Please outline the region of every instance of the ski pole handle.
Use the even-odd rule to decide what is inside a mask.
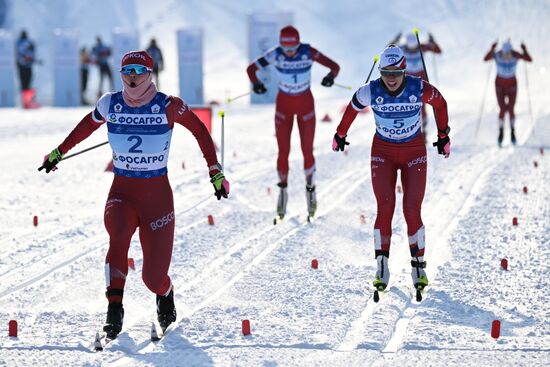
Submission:
[[[379,55],[375,55],[373,59],[373,64],[370,70],[367,78],[365,82],[365,84],[369,82],[371,76],[374,68],[379,59]]]
[[[247,92],[247,93],[242,94],[232,98],[231,97],[227,99],[227,103],[230,103],[236,100],[249,95],[251,94],[251,92]]]

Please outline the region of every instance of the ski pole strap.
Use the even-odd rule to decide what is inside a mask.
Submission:
[[[375,259],[379,256],[381,255],[389,258],[389,251],[379,250],[375,250]]]
[[[411,260],[411,266],[417,268],[426,268],[426,261],[420,262],[415,260]]]
[[[105,294],[107,298],[111,296],[118,296],[123,297],[123,289],[107,289],[107,290],[105,293]]]

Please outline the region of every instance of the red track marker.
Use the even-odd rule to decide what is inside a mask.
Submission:
[[[523,187],[523,191],[526,195],[528,193],[528,189],[527,186],[525,186]]]
[[[133,270],[135,270],[135,266],[134,259],[132,258],[128,258],[128,267],[132,269]]]
[[[38,224],[38,218],[35,214],[35,216],[33,216],[33,225],[36,227]]]
[[[214,219],[212,215],[208,215],[208,224],[210,225],[214,225]]]
[[[311,267],[314,269],[318,269],[318,261],[317,259],[313,259],[311,263]]]
[[[508,270],[508,262],[506,258],[502,258],[504,259],[501,259],[501,268],[504,270]]]
[[[18,333],[18,325],[16,320],[10,320],[9,323],[9,334],[7,334],[11,337],[17,337]]]
[[[242,320],[242,332],[244,336],[249,335],[251,334],[250,325],[250,321],[248,320]]]
[[[513,224],[515,226],[519,225],[518,224],[518,219],[517,217],[513,217],[512,225]]]
[[[494,339],[498,339],[500,335],[500,328],[501,324],[500,320],[493,320],[492,325],[491,331],[491,335]]]

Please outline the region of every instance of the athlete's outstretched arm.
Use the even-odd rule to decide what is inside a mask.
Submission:
[[[201,121],[179,97],[171,96],[167,106],[166,111],[169,123],[172,128],[174,123],[179,123],[188,129],[193,135],[197,141],[209,168],[209,171],[218,170],[218,162],[213,141],[206,127]]]
[[[94,110],[85,116],[77,125],[59,146],[60,151],[65,154],[76,145],[87,138],[105,122],[102,116]]]
[[[313,47],[310,46],[310,55],[311,59],[330,69],[330,73],[334,80],[338,74],[340,69],[340,66],[334,61]]]
[[[524,54],[519,54],[519,58],[523,59],[523,60],[528,62],[532,62],[532,59],[530,55],[527,51],[526,46],[523,42],[521,45],[521,46],[523,53]]]
[[[491,46],[491,48],[485,56],[484,59],[484,61],[488,61],[493,59],[494,57],[495,51],[497,44],[497,42],[494,42]]]
[[[346,136],[349,129],[351,125],[354,121],[359,111],[360,111],[371,105],[370,104],[371,95],[370,92],[370,83],[367,83],[359,88],[354,94],[343,115],[340,123],[337,128],[337,134],[341,137]]]
[[[436,122],[439,134],[440,133],[447,130],[448,126],[448,116],[447,105],[446,101],[439,91],[433,86],[426,81],[422,81],[423,87],[422,102],[432,105],[434,109]],[[446,133],[443,135],[447,135]]]
[[[66,153],[77,144],[85,139],[95,131],[104,121],[103,119],[97,121],[93,118],[95,111],[86,115],[60,145],[44,157],[42,164],[38,169],[40,172],[43,168],[48,173],[57,169],[56,165],[61,161]]]

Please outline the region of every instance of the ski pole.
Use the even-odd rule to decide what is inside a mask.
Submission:
[[[247,96],[251,94],[250,90],[249,92],[242,94],[232,98],[231,97],[227,99],[227,103],[230,103],[240,98]]]
[[[225,112],[222,110],[221,109],[218,113],[218,114],[221,118],[221,161],[222,171],[224,167],[224,120]]]
[[[414,29],[413,27],[413,33],[415,34],[420,54],[424,72],[426,77],[426,80],[429,84],[429,79],[424,59],[421,45],[420,43],[418,33],[419,35],[419,29],[415,27]],[[432,105],[432,110],[434,115],[434,119],[437,121],[435,109]],[[433,144],[434,147],[438,145],[435,141]]]
[[[419,33],[419,29],[415,27],[414,29],[413,27],[413,33],[415,34],[419,50],[423,67],[426,78],[426,80],[429,84],[429,79],[425,63],[421,46],[418,35]]]
[[[97,148],[104,145],[109,143],[110,142],[106,141],[105,142],[98,144],[94,146],[90,147],[78,152],[65,156],[64,156],[62,160],[65,160],[83,153]]]
[[[83,153],[97,148],[108,143],[108,141],[101,143],[94,146],[90,147],[78,152],[63,157],[61,161],[58,162],[60,162],[75,156]],[[45,168],[43,164],[42,166],[38,168],[38,171],[40,171],[44,168]]]
[[[334,87],[335,86],[349,90],[352,90],[352,86],[344,85],[338,83],[334,83]]]
[[[488,88],[493,64],[491,63],[489,66],[484,91],[480,107],[480,109],[477,121],[476,120],[476,125],[474,138],[477,143],[477,138],[484,107]]]
[[[532,110],[532,106],[531,102],[529,86],[528,79],[528,73],[527,64],[524,60],[524,64],[525,76],[526,86],[528,101],[529,112],[530,116],[531,124],[534,130],[534,122]]]
[[[370,70],[367,78],[365,82],[365,84],[369,82],[371,75],[375,66],[379,59],[379,55],[375,55],[373,59],[373,64]]]

